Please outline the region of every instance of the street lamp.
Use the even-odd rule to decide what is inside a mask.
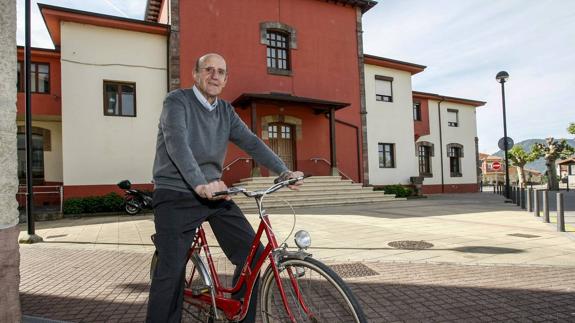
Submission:
[[[505,71],[500,71],[496,76],[496,80],[501,84],[502,98],[503,118],[504,140],[505,165],[506,182],[505,185],[505,193],[506,198],[510,199],[510,186],[508,160],[508,149],[509,144],[507,135],[506,118],[505,95],[504,84],[507,80],[509,78],[509,74]]]

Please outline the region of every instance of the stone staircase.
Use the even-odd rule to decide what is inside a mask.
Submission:
[[[402,200],[391,194],[386,194],[382,191],[373,191],[372,188],[364,187],[359,183],[354,183],[350,180],[345,180],[338,176],[314,176],[305,179],[305,184],[301,187],[299,191],[293,191],[285,188],[270,195],[264,198],[264,209],[281,208],[290,208],[283,200],[287,200],[293,207],[305,207],[335,205],[347,205],[378,202],[385,202],[395,200]],[[268,188],[272,185],[274,177],[254,177],[243,179],[232,186],[242,186],[250,191]],[[255,211],[257,208],[254,199],[239,194],[233,198],[236,203],[243,211]]]

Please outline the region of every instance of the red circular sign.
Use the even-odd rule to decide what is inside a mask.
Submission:
[[[499,170],[501,167],[501,163],[497,161],[493,162],[491,166],[493,170]]]

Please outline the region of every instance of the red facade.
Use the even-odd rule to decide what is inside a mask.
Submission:
[[[219,1],[179,1],[180,15],[179,54],[181,87],[190,87],[193,83],[192,73],[196,59],[205,53],[216,52],[224,56],[227,62],[230,77],[226,88],[223,93],[223,98],[232,102],[245,93],[270,94],[280,93],[285,95],[350,104],[336,112],[336,137],[338,169],[356,181],[361,181],[360,174],[361,157],[360,78],[358,60],[357,12],[355,7],[314,0],[271,1],[267,0],[223,0]],[[280,100],[254,103],[243,108],[236,106],[237,111],[248,126],[255,125],[255,133],[269,144],[269,140],[262,136],[267,119],[272,117],[292,127],[297,136],[293,149],[294,168],[317,175],[329,175],[330,150],[329,119],[325,113],[316,109],[313,103],[299,104]],[[278,23],[294,28],[297,48],[289,49],[291,75],[279,75],[268,73],[266,58],[266,44],[261,41],[260,23]],[[251,164],[238,160],[224,174],[224,181],[231,182],[250,176]],[[235,147],[230,147],[225,166],[246,155]],[[251,123],[252,105],[256,112],[256,121]],[[300,124],[292,123],[295,117]]]
[[[31,48],[31,59],[32,63],[45,63],[49,65],[50,89],[49,93],[31,93],[32,100],[33,114],[36,119],[39,116],[61,117],[61,84],[60,61],[60,52],[47,49]],[[24,119],[25,113],[25,104],[24,81],[23,72],[20,80],[21,86],[17,94],[17,114],[19,119]],[[22,72],[24,61],[24,47],[18,47],[17,54],[18,64],[22,64]]]

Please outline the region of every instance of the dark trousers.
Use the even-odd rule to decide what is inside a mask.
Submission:
[[[196,194],[164,189],[157,189],[153,195],[154,218],[156,233],[154,242],[158,253],[158,261],[151,284],[146,321],[160,323],[181,321],[183,298],[185,269],[188,252],[194,237],[196,228],[205,221],[209,222],[219,244],[227,257],[236,267],[233,278],[234,285],[238,279],[254,238],[255,232],[237,205],[232,201],[219,200],[215,201],[210,201],[199,198]],[[255,322],[259,278],[255,284],[248,312],[243,322]],[[242,298],[245,291],[245,287],[232,298],[238,299]],[[263,251],[264,246],[260,245],[259,254]]]

